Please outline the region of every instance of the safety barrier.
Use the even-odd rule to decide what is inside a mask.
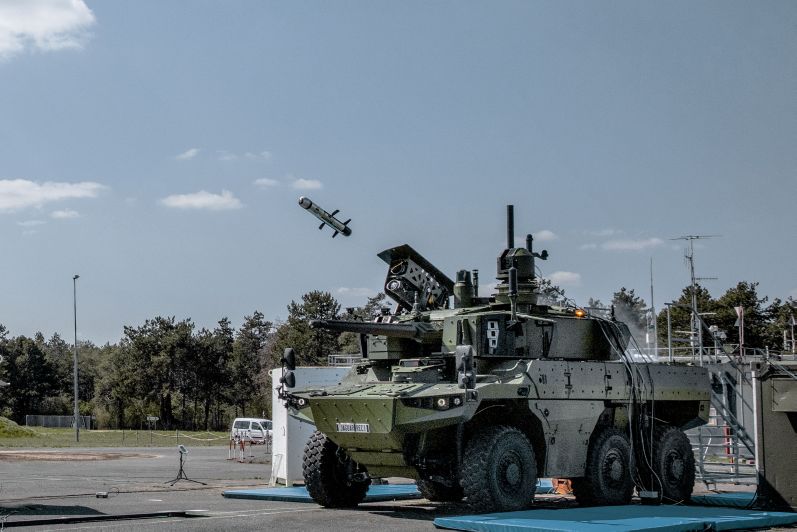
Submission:
[[[241,437],[236,434],[234,438],[230,438],[228,453],[228,460],[236,460],[240,463],[250,461],[256,457],[254,453],[254,447],[259,447],[262,445],[266,455],[271,454],[272,446],[272,440],[271,436],[267,436],[263,441],[255,440],[245,437]]]

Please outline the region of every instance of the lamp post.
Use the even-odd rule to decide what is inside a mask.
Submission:
[[[76,442],[79,442],[79,426],[80,424],[78,398],[78,355],[77,332],[76,294],[76,282],[80,275],[73,275],[73,299],[74,321],[74,347],[73,370],[74,405],[74,412],[75,434]]]

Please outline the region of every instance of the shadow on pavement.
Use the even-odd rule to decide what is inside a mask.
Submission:
[[[90,507],[75,505],[53,505],[31,504],[26,505],[4,506],[0,506],[0,515],[5,516],[19,516],[23,515],[32,516],[44,516],[57,515],[62,516],[85,515],[104,515],[102,512]]]

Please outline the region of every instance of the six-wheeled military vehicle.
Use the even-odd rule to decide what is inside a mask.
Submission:
[[[311,420],[318,428],[306,446],[303,465],[306,488],[315,501],[326,507],[350,507],[362,502],[372,478],[405,477],[416,479],[422,495],[433,501],[466,501],[474,512],[519,510],[531,505],[538,477],[570,479],[577,500],[583,504],[625,504],[631,499],[635,487],[648,500],[677,503],[690,499],[695,475],[693,452],[683,430],[706,423],[709,412],[709,380],[703,367],[641,362],[627,350],[632,337],[627,327],[612,317],[594,315],[582,308],[548,305],[542,298],[534,261],[547,259],[547,252],[534,253],[530,234],[524,247],[515,247],[512,205],[507,207],[507,247],[497,259],[497,293],[486,298],[478,295],[478,272],[458,271],[455,283],[407,244],[378,254],[389,265],[384,290],[396,303],[396,311],[379,316],[372,322],[338,320],[310,322],[313,328],[359,333],[362,358],[339,385],[300,390],[292,389],[294,356],[290,348],[285,353],[282,396],[292,415]]]

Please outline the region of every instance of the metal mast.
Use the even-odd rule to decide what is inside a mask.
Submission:
[[[657,322],[657,318],[655,310],[654,298],[653,267],[653,256],[650,259],[650,299],[651,313],[653,324],[653,332],[654,338],[653,342],[654,348],[654,356],[658,358],[658,345]]]
[[[692,313],[691,326],[693,360],[695,353],[695,347],[694,338],[697,337],[697,346],[700,364],[702,367],[703,345],[702,327],[700,325],[699,310],[697,304],[697,282],[704,280],[716,280],[716,277],[696,277],[695,273],[694,258],[694,240],[718,237],[722,235],[686,235],[670,240],[686,240],[689,244],[688,251],[685,252],[685,257],[688,262],[690,272],[691,290],[691,309]]]

